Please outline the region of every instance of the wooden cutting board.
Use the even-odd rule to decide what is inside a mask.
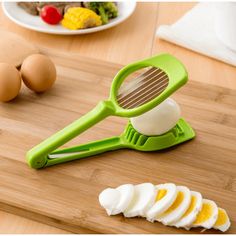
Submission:
[[[106,186],[115,187],[121,184],[151,182],[155,184],[170,182],[187,186],[191,189],[202,193],[204,197],[214,200],[221,207],[226,209],[232,221],[232,225],[229,233],[236,233],[236,170],[236,90],[225,89],[191,81],[173,96],[181,106],[183,115],[196,131],[197,137],[192,141],[166,151],[146,153],[130,150],[123,150],[106,153],[98,156],[38,170],[30,169],[25,162],[25,153],[29,149],[91,109],[98,101],[107,97],[112,78],[121,66],[71,55],[67,56],[60,54],[52,53],[50,55],[57,65],[58,79],[54,87],[45,94],[35,94],[24,87],[18,98],[11,102],[0,104],[0,195],[0,209],[17,214],[68,230],[72,232],[103,233],[193,233],[200,232],[201,228],[189,231],[164,226],[159,223],[150,223],[140,218],[126,219],[121,216],[108,217],[98,202],[98,195]],[[127,120],[115,117],[111,117],[102,122],[65,146],[75,145],[84,142],[120,134],[123,130]],[[205,231],[211,233],[216,231]]]

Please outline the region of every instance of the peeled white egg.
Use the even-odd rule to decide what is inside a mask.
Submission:
[[[202,207],[202,200],[203,202],[202,196],[199,192],[191,191],[191,200],[190,204],[188,208],[182,217],[177,221],[173,223],[172,222],[172,226],[174,226],[178,228],[180,227],[189,228],[196,219],[199,212],[201,211]]]
[[[165,133],[174,127],[180,118],[181,112],[179,105],[172,99],[171,98],[167,98],[167,99],[157,106],[151,110],[139,116],[131,118],[130,120],[133,127],[140,133],[144,135],[150,136],[159,135]]]
[[[154,185],[150,183],[142,183],[144,184],[135,185],[134,188],[134,194],[133,198],[128,207],[124,212],[124,216],[126,217],[145,216],[145,213],[154,203],[156,195],[156,189]]]
[[[119,202],[121,195],[120,197],[120,192],[116,189],[111,188],[107,188],[100,193],[99,198],[100,205],[105,208],[106,211],[108,215],[113,215],[113,211],[115,211],[116,207]]]
[[[180,219],[184,214],[188,208],[190,204],[191,200],[191,193],[190,191],[187,187],[183,186],[177,186],[177,196],[174,202],[164,213],[159,216],[158,216],[156,220],[163,223],[165,225],[170,225],[174,222]]]
[[[161,184],[156,186],[157,192],[155,203],[146,213],[147,220],[151,221],[151,222],[155,221],[157,216],[163,213],[172,205],[175,200],[177,196],[177,188],[175,184],[169,183],[165,183],[167,184]]]
[[[203,199],[202,205],[202,209],[201,210],[198,214],[196,219],[191,226],[192,227],[202,227],[208,229],[212,228],[215,224],[218,217],[218,208],[215,202],[207,199]]]

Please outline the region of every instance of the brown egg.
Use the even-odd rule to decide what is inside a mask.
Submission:
[[[22,78],[26,86],[30,89],[36,92],[43,92],[51,88],[54,83],[56,79],[56,69],[54,64],[47,56],[40,54],[35,54],[28,56],[23,62],[23,63],[21,67],[21,72]]]
[[[5,102],[9,101],[15,98],[18,94],[20,90],[21,86],[21,79],[19,71],[12,65],[5,63],[0,63],[0,101]]]

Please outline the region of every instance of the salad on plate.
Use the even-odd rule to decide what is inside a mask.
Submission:
[[[109,20],[116,18],[118,15],[118,8],[116,2],[18,2],[17,4],[22,8],[28,13],[32,15],[40,17],[45,23],[52,25],[56,25],[60,24],[67,29],[72,30],[85,29],[95,27],[109,23]]]

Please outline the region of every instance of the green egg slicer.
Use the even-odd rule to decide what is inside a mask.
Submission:
[[[59,149],[58,148],[99,122],[109,116],[132,117],[138,116],[154,108],[187,82],[187,73],[185,68],[180,61],[171,55],[167,54],[162,54],[150,58],[127,65],[118,72],[112,83],[110,93],[108,100],[102,101],[92,110],[80,118],[53,135],[27,152],[27,161],[30,167],[37,169],[46,167],[99,154],[108,151],[124,148],[128,148],[143,151],[156,151],[168,148],[194,138],[195,134],[193,130],[187,122],[181,118],[173,128],[164,134],[155,136],[146,136],[139,133],[135,130],[129,122],[124,132],[119,136],[96,141],[69,148]],[[131,75],[141,69],[146,69],[146,71],[129,81]]]

